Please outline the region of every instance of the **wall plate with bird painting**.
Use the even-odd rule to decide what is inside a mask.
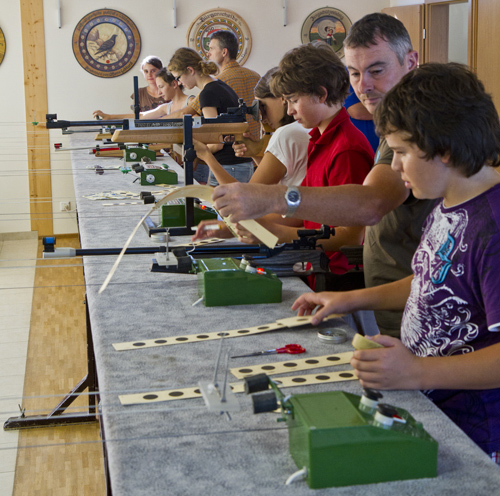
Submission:
[[[136,62],[140,54],[141,46],[141,39],[137,27],[130,18],[118,11],[114,10],[103,9],[93,11],[80,20],[73,33],[73,51],[78,62],[86,71],[96,76],[108,78],[120,76],[130,70]]]
[[[319,39],[325,42],[331,46],[340,58],[343,56],[343,42],[352,24],[348,16],[340,10],[328,7],[324,7],[312,12],[306,19],[303,24],[301,31],[301,37],[302,43],[306,43],[315,41]]]
[[[187,37],[188,46],[194,49],[206,60],[208,59],[209,44],[211,35],[216,31],[223,30],[227,30],[233,33],[236,37],[238,41],[238,51],[236,61],[243,66],[250,53],[252,45],[252,40],[250,31],[247,24],[241,16],[231,10],[225,9],[213,9],[204,12],[197,17],[191,24],[188,30]]]
[[[0,64],[1,64],[4,58],[6,49],[6,44],[4,34],[1,28],[0,29]]]

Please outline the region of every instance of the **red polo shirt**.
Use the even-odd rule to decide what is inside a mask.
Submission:
[[[308,149],[308,156],[307,173],[301,185],[312,187],[333,186],[347,184],[362,184],[364,180],[374,163],[374,155],[373,150],[366,138],[351,122],[346,110],[342,108],[321,135],[317,127],[310,132],[310,141]],[[339,252],[326,252],[330,259],[330,269],[333,273],[342,274],[348,270],[347,258]],[[309,221],[304,221],[304,228],[309,229],[320,229],[321,224]]]

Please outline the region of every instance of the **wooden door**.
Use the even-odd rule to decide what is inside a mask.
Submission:
[[[428,62],[445,63],[453,61],[471,65],[472,61],[471,39],[472,37],[472,21],[471,17],[472,5],[473,0],[425,0],[425,57],[422,62]],[[457,13],[462,14],[458,16],[465,21],[465,26],[457,25]],[[459,56],[453,52],[457,45],[461,47]]]
[[[473,10],[474,24],[474,35],[473,51],[474,53],[472,65],[476,71],[478,76],[484,84],[486,89],[493,97],[497,109],[500,113],[500,41],[498,35],[498,27],[500,23],[500,2],[497,0],[477,0]]]
[[[396,18],[404,24],[410,36],[412,43],[414,49],[418,51],[419,55],[419,61],[423,63],[424,57],[423,28],[424,26],[424,4],[419,4],[417,5],[412,5],[396,7],[390,7],[381,10],[383,12]]]

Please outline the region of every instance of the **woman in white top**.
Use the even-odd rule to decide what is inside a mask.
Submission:
[[[187,106],[191,100],[195,98],[194,95],[190,95],[186,96],[183,91],[183,87],[176,79],[166,68],[161,68],[156,74],[156,84],[160,94],[166,102],[155,109],[140,114],[140,119],[150,119],[167,118],[168,115],[181,109]]]
[[[309,140],[308,130],[298,123],[292,117],[287,114],[287,103],[281,98],[275,98],[270,89],[270,82],[273,75],[279,68],[275,67],[267,72],[260,80],[254,90],[256,99],[260,101],[260,109],[262,116],[262,123],[268,125],[274,132],[266,148],[262,159],[254,158],[258,166],[249,182],[268,184],[300,185],[306,173],[307,167],[307,151]],[[220,184],[225,184],[236,180],[226,172],[217,161],[206,145],[195,140],[195,149],[198,157],[208,165]],[[237,156],[252,156],[252,151],[262,147],[260,143],[252,142],[247,139],[244,144],[235,144],[233,147]]]

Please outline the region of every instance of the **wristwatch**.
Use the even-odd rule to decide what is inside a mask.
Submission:
[[[287,188],[285,195],[285,199],[287,203],[287,213],[282,217],[292,217],[300,204],[301,198],[300,192],[297,187],[292,187]]]

